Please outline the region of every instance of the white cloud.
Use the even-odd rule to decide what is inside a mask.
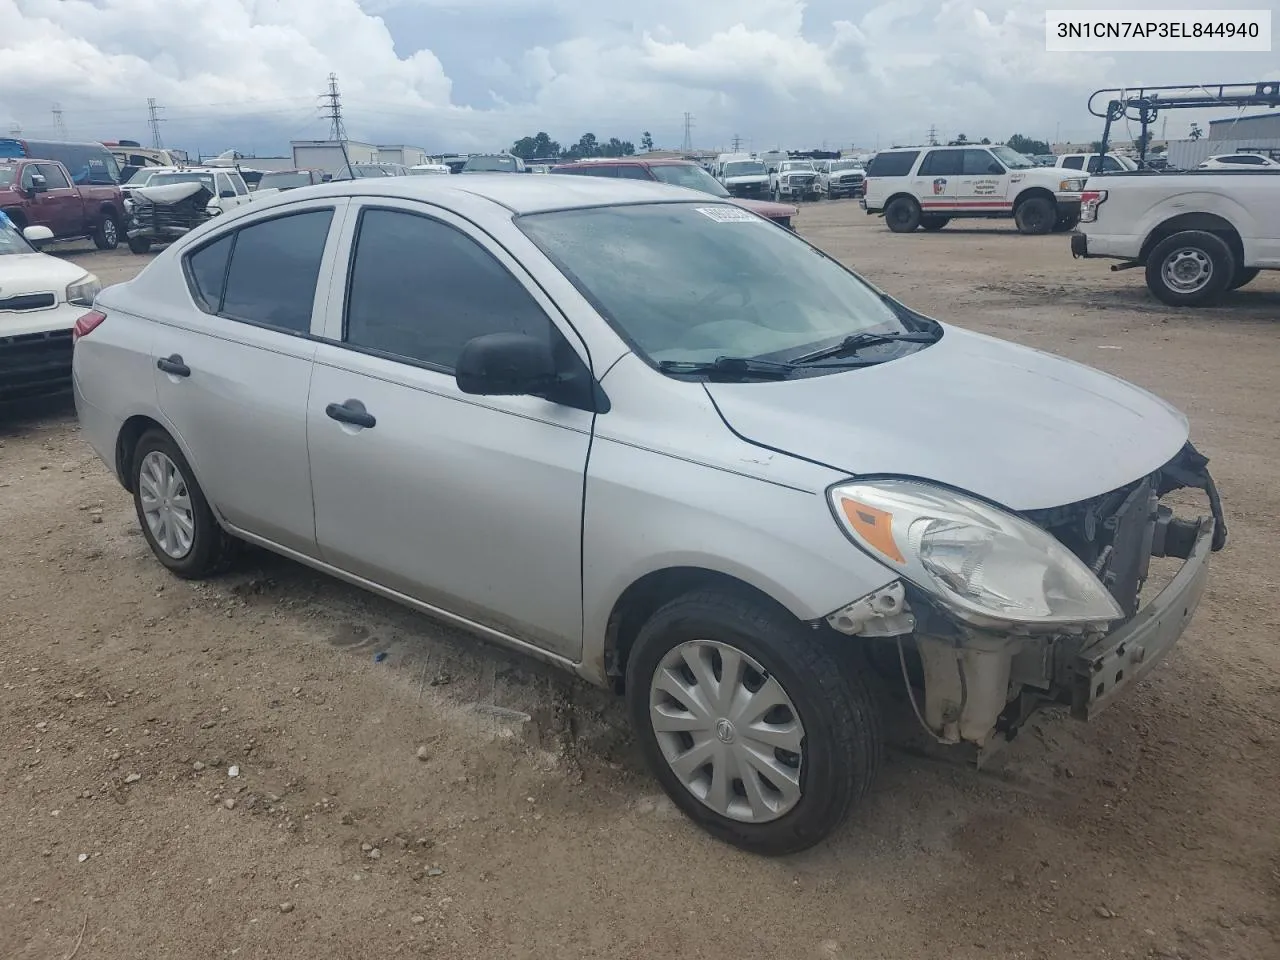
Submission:
[[[587,131],[634,140],[650,129],[660,143],[678,143],[683,110],[696,114],[695,139],[708,146],[722,145],[737,133],[759,146],[918,141],[932,124],[942,133],[1003,138],[1016,131],[1041,137],[1096,138],[1102,125],[1084,109],[1089,92],[1103,86],[1276,78],[1274,56],[1205,54],[1051,55],[1044,52],[1043,0],[722,0],[583,3],[579,0],[0,0],[0,136],[15,122],[31,135],[51,133],[53,103],[60,103],[72,137],[147,139],[145,99],[152,96],[165,107],[167,140],[190,148],[284,148],[289,137],[326,134],[315,104],[330,71],[339,74],[351,136],[445,148],[494,148],[540,129],[567,143]],[[1183,133],[1191,116],[1170,114],[1169,133]],[[1167,6],[1179,0],[1128,0],[1126,6]],[[1062,0],[1052,6],[1098,6]]]

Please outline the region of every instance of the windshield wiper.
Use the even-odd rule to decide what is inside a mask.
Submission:
[[[727,379],[786,379],[794,369],[792,363],[787,363],[726,356],[721,356],[712,361],[660,361],[658,365],[659,369],[668,373],[712,376]]]
[[[894,342],[931,343],[939,339],[937,334],[920,332],[892,333],[880,333],[862,332],[845,337],[841,343],[792,358],[787,362],[794,365],[811,363],[815,361],[855,354],[865,347]]]

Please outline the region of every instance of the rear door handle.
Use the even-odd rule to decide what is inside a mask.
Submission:
[[[185,378],[191,376],[191,369],[183,362],[183,358],[178,354],[174,354],[169,357],[159,359],[156,364],[157,368],[166,373],[171,375]]]
[[[376,426],[376,418],[366,410],[362,402],[358,400],[349,399],[342,403],[331,403],[327,405],[325,411],[327,416],[336,421],[366,428],[372,428]]]

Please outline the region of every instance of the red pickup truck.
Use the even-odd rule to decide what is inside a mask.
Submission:
[[[108,250],[118,247],[122,233],[124,202],[119,184],[76,185],[61,162],[42,159],[0,159],[0,208],[20,230],[28,226],[47,226],[58,240],[91,238],[99,249]]]

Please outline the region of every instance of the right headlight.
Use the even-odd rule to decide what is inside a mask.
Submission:
[[[1102,626],[1125,615],[1094,573],[1054,537],[1027,521],[977,499],[930,484],[900,479],[844,483],[831,488],[828,495],[836,518],[856,545],[933,597],[961,619],[983,626],[1000,625],[1032,627]]]

